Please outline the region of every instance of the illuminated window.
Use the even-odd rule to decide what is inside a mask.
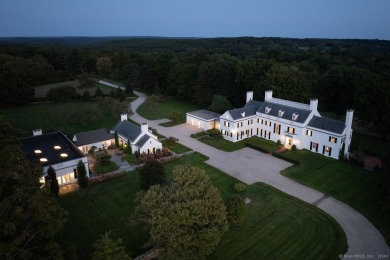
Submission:
[[[286,111],[280,110],[279,109],[278,116],[281,117],[282,117],[285,112]]]
[[[287,132],[291,134],[295,134],[295,128],[291,127],[288,127]]]
[[[333,143],[337,143],[337,138],[335,137],[329,136],[329,142]]]
[[[312,136],[312,131],[311,130],[307,130],[306,133],[307,136]]]

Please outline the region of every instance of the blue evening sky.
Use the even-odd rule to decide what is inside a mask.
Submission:
[[[349,38],[382,39],[390,40],[390,0],[31,0],[30,0],[0,0],[0,37],[27,36],[157,36],[180,37],[235,37],[242,36],[308,38]]]

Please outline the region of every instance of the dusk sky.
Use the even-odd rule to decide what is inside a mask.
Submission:
[[[390,0],[234,0],[86,0],[0,0],[0,37],[29,36],[157,36],[180,37],[235,37],[244,36],[267,37],[313,38],[347,38],[380,39],[390,40]]]

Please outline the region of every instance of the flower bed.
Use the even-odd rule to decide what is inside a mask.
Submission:
[[[126,174],[125,172],[119,173],[115,173],[112,172],[103,174],[93,177],[89,178],[89,186],[94,186],[99,184],[104,183],[113,179],[116,179],[125,176]]]

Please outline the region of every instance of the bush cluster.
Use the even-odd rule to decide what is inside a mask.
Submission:
[[[122,177],[126,175],[126,173],[125,172],[119,173],[113,173],[112,172],[103,174],[93,177],[89,178],[89,185],[91,186],[98,185],[98,184],[106,182],[110,180]]]
[[[243,183],[236,183],[234,186],[235,191],[240,192],[244,191],[246,188],[248,186]]]

